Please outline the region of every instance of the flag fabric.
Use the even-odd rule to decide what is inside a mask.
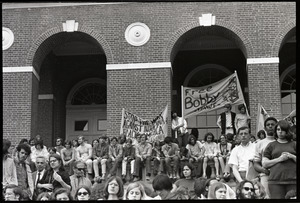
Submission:
[[[181,92],[182,96],[182,114],[185,119],[191,116],[215,110],[224,107],[225,104],[237,105],[240,104],[245,104],[245,102],[241,88],[238,77],[236,72],[231,75],[215,83],[206,86],[198,87],[183,87]]]
[[[288,121],[291,126],[296,125],[296,110],[293,110],[288,116],[283,119],[287,121]]]
[[[167,136],[168,129],[167,122],[168,110],[168,106],[167,104],[163,111],[159,114],[153,119],[151,120],[147,120],[140,117],[128,111],[126,111],[123,107],[122,112],[122,117],[121,122],[120,135],[125,135],[126,139],[130,138],[135,142],[137,133],[141,134],[142,133],[146,134],[148,136],[148,140],[149,142],[153,142],[157,140],[162,141],[163,141],[166,136]]]
[[[266,118],[270,117],[269,115],[261,104],[259,102],[258,107],[257,117],[256,124],[256,133],[261,130],[264,130],[264,122],[266,119]]]

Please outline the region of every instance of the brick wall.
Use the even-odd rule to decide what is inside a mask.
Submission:
[[[259,103],[263,106],[270,116],[272,116],[278,119],[282,119],[281,112],[281,98],[279,82],[279,71],[278,64],[262,64],[260,65],[254,64],[248,66],[249,88],[249,101],[251,108],[251,127],[252,132],[257,132],[255,131],[256,125],[256,120],[257,116],[258,104]]]
[[[164,109],[167,104],[169,105],[168,111],[170,116],[171,106],[171,79],[170,81],[171,71],[169,68],[161,69],[151,69],[129,70],[111,70],[107,72],[108,85],[107,87],[108,91],[107,100],[107,110],[108,128],[107,132],[108,136],[116,136],[120,134],[121,117],[122,113],[122,108],[126,108],[126,110],[139,116],[145,119],[153,119]],[[168,121],[169,127],[169,133],[170,135],[171,122],[170,117]]]
[[[169,61],[171,50],[165,50],[169,43],[175,42],[180,36],[176,35],[177,31],[181,30],[189,24],[199,22],[199,17],[205,13],[212,13],[216,18],[216,23],[221,22],[222,26],[235,31],[238,36],[243,39],[245,35],[249,41],[244,45],[248,48],[248,57],[273,57],[278,54],[278,50],[272,50],[275,38],[280,45],[282,39],[277,37],[278,35],[282,37],[280,32],[285,32],[280,29],[287,24],[295,24],[295,2],[257,2],[253,3],[247,2],[172,2],[165,3],[161,2],[155,3],[134,3],[110,5],[86,6],[62,7],[19,9],[13,9],[3,10],[3,26],[11,29],[15,36],[15,41],[12,47],[3,53],[3,58],[4,66],[19,66],[30,65],[36,49],[30,49],[39,45],[50,36],[62,30],[62,22],[72,19],[79,23],[79,31],[97,33],[93,34],[95,37],[99,35],[102,40],[102,44],[107,43],[107,46],[103,47],[108,55],[112,53],[112,57],[108,57],[108,63],[141,63]],[[148,25],[151,31],[151,36],[149,42],[145,45],[141,47],[135,47],[128,44],[125,39],[124,34],[127,26],[135,22],[142,22]]]
[[[32,119],[31,115],[32,113],[32,85],[33,77],[36,77],[31,73],[3,73],[3,138],[7,138],[12,141],[12,145],[17,145],[22,138],[30,139],[31,135]]]
[[[7,50],[3,51],[3,67],[33,66],[39,74],[45,58],[51,49],[60,44],[59,37],[52,41],[54,35],[62,31],[62,23],[68,20],[76,20],[79,24],[78,31],[87,34],[96,39],[104,51],[107,58],[107,64],[118,64],[139,63],[172,62],[171,54],[176,52],[174,46],[181,36],[185,33],[199,25],[199,18],[202,14],[211,13],[216,17],[216,26],[222,27],[224,35],[235,41],[244,54],[245,59],[250,58],[277,57],[281,43],[287,33],[296,26],[296,9],[295,2],[176,2],[137,3],[132,2],[124,4],[38,8],[8,9],[2,9],[2,26],[11,29],[14,34],[14,44]],[[132,70],[108,71],[107,75],[108,91],[108,108],[109,134],[118,133],[120,108],[125,107],[137,114],[151,118],[163,109],[167,102],[171,110],[171,81],[173,77],[169,69],[148,70]],[[3,136],[17,135],[19,138],[37,133],[34,124],[37,120],[37,91],[44,92],[45,88],[38,88],[36,79],[29,79],[33,73],[5,73],[3,79]],[[252,122],[256,119],[257,103],[260,103],[276,117],[280,118],[280,103],[278,65],[270,64],[262,65],[248,65],[248,81],[250,110],[253,117]],[[80,73],[75,77],[66,79],[69,74],[68,70],[51,82],[57,86],[53,92],[58,99],[54,107],[54,136],[60,136],[64,134],[65,126],[65,100],[68,90],[81,79]],[[125,41],[124,33],[128,25],[136,22],[143,22],[151,29],[151,37],[147,44],[140,47],[131,46]],[[135,84],[141,84],[146,88],[145,92],[141,91],[140,86]],[[65,77],[65,81],[60,77]]]

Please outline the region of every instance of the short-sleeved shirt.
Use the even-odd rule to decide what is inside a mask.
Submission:
[[[238,113],[240,114],[236,114],[235,121],[236,122],[234,122],[236,126],[236,130],[237,130],[241,127],[245,126],[249,127],[248,122],[248,121],[250,118],[251,117],[246,114],[244,114]]]
[[[211,143],[205,142],[203,146],[205,150],[204,154],[207,155],[212,155],[216,156],[218,152],[218,147],[216,143],[214,142],[209,142]]]
[[[249,142],[247,146],[244,146],[240,145],[235,147],[232,151],[229,159],[228,164],[233,164],[238,166],[238,171],[248,171],[249,161],[250,160],[254,158],[255,150],[255,144],[250,142]]]
[[[195,145],[187,144],[186,149],[188,149],[192,156],[194,156],[198,157],[202,155],[203,155],[203,148],[202,150],[203,145],[200,141],[196,141]]]
[[[270,172],[268,182],[270,184],[279,184],[277,183],[284,184],[296,184],[296,163],[292,159],[288,159],[288,160],[281,162],[278,163],[269,168]],[[275,141],[268,144],[264,152],[263,156],[269,159],[270,160],[277,158],[281,156],[282,152],[288,152],[294,155],[296,155],[296,142],[292,141],[291,141],[287,143],[280,143],[276,141]]]
[[[188,189],[189,196],[191,197],[195,195],[194,187],[195,181],[195,179],[188,179],[182,178],[184,179],[180,179],[178,180],[174,183],[178,189],[179,186],[182,186]]]
[[[272,137],[268,137],[264,139],[257,142],[255,148],[255,152],[254,159],[252,159],[256,162],[261,162],[262,160],[263,154],[265,149],[269,143],[274,141],[276,140]]]

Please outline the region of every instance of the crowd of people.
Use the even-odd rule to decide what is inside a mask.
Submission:
[[[152,200],[179,199],[185,200],[208,199],[289,199],[296,198],[296,147],[295,132],[291,132],[289,123],[283,119],[278,121],[273,117],[268,117],[264,123],[265,130],[257,132],[257,137],[250,134],[249,117],[245,115],[245,107],[238,107],[243,115],[235,115],[230,111],[231,107],[227,105],[225,111],[218,120],[219,125],[222,130],[222,135],[215,139],[215,135],[210,132],[206,133],[203,140],[199,139],[198,131],[188,132],[186,121],[175,113],[172,113],[172,127],[175,136],[166,137],[163,142],[157,141],[150,142],[146,134],[136,134],[135,140],[122,136],[109,138],[103,134],[89,144],[83,135],[74,140],[57,139],[54,147],[45,146],[40,136],[28,140],[22,139],[16,148],[11,151],[11,141],[3,138],[3,200],[9,201],[26,200],[44,201],[51,200]]]

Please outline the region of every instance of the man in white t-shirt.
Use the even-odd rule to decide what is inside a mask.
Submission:
[[[232,168],[233,174],[236,179],[237,182],[241,182],[242,180],[246,178],[246,174],[248,170],[249,162],[250,159],[251,161],[254,157],[255,151],[255,144],[250,142],[250,137],[249,128],[245,126],[240,128],[239,127],[237,134],[239,136],[241,140],[241,144],[233,148],[228,163],[231,168]]]

